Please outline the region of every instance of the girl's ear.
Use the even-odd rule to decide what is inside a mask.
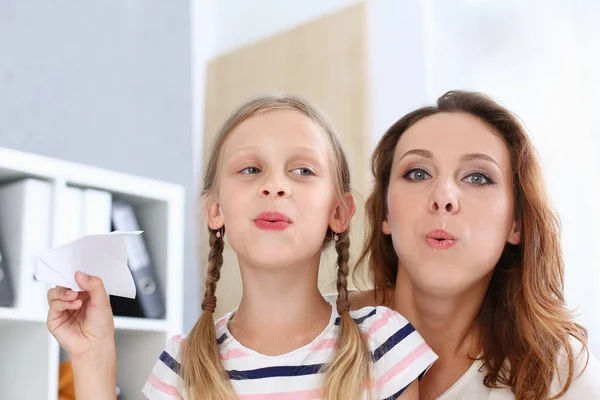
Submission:
[[[214,230],[217,230],[224,226],[224,219],[223,215],[222,210],[218,201],[214,196],[208,195],[205,201],[206,216],[207,222],[210,228]]]
[[[356,210],[354,199],[351,193],[348,192],[343,195],[343,202],[339,202],[334,209],[330,218],[329,223],[330,228],[334,231],[339,233],[348,230],[352,218]]]

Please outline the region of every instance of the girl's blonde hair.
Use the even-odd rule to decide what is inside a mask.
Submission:
[[[560,244],[560,224],[557,216],[551,208],[543,182],[541,166],[532,143],[516,116],[490,98],[480,93],[464,91],[449,91],[437,100],[437,105],[420,108],[404,116],[386,132],[375,149],[372,160],[372,170],[376,182],[366,206],[369,223],[368,237],[359,264],[367,260],[375,287],[385,302],[389,291],[395,287],[399,261],[394,249],[391,237],[382,233],[381,226],[387,215],[386,201],[394,152],[403,133],[420,120],[439,113],[464,113],[474,116],[487,124],[505,141],[510,155],[516,216],[522,225],[522,242],[518,245],[507,244],[496,266],[478,318],[483,334],[483,363],[486,372],[484,382],[490,388],[506,386],[512,390],[516,400],[546,400],[549,396],[553,375],[559,373],[557,361],[562,350],[567,351],[568,371],[559,393],[552,398],[562,397],[569,388],[575,375],[575,355],[570,340],[580,341],[587,356],[587,331],[575,321],[566,306],[563,292],[564,280],[564,267]]]
[[[215,330],[213,315],[216,304],[215,292],[223,260],[223,235],[225,231],[225,226],[219,230],[209,229],[210,250],[209,255],[202,315],[189,334],[184,343],[182,353],[182,370],[185,389],[191,399],[214,400],[231,400],[237,398],[221,360]],[[335,243],[337,255],[337,283],[338,299],[337,306],[340,317],[339,337],[332,360],[322,368],[325,375],[322,395],[324,399],[358,399],[362,391],[371,386],[371,376],[372,364],[370,351],[360,332],[359,328],[350,316],[347,285],[349,250],[349,230],[337,234],[338,239]],[[218,183],[218,169],[224,145],[231,132],[244,121],[260,113],[281,110],[291,110],[300,112],[322,128],[330,142],[333,154],[334,185],[337,198],[345,205],[343,194],[350,192],[350,172],[344,152],[331,124],[317,107],[301,97],[290,95],[268,95],[255,98],[240,106],[222,125],[215,140],[204,178],[202,197],[213,195]],[[329,229],[324,239],[323,248],[330,244],[336,233]]]

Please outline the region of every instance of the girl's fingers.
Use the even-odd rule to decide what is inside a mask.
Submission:
[[[56,287],[48,290],[48,302],[51,303],[52,301],[60,299],[61,300],[71,301],[77,299],[81,292],[75,292],[70,289],[62,287]]]
[[[110,309],[110,305],[109,298],[107,294],[101,278],[94,276],[88,275],[81,272],[77,272],[75,276],[76,281],[82,289],[86,291],[89,296],[91,304],[96,306],[101,309]]]
[[[65,292],[67,288],[61,287],[55,287],[50,289],[49,288],[47,295],[48,303],[49,303],[56,299],[60,298],[61,294]]]
[[[78,299],[71,301],[56,299],[51,302],[50,307],[50,311],[54,313],[60,313],[66,310],[75,310],[80,309],[83,303],[82,300]]]

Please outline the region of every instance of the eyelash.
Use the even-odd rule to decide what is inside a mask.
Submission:
[[[308,174],[307,175],[303,174],[297,174],[295,175],[304,176],[313,176],[316,174],[310,168],[304,167],[299,167],[289,171],[303,170],[308,172]],[[261,170],[257,167],[250,166],[245,168],[238,172],[245,174],[252,175],[251,173],[243,172],[250,169],[254,169],[258,171],[257,173],[261,172]]]
[[[413,167],[409,169],[401,176],[405,179],[410,182],[415,182],[420,180],[408,178],[410,177],[408,176],[414,172],[415,172],[419,171],[424,173],[429,176],[431,176],[424,168],[418,167]]]
[[[249,166],[251,167],[246,167],[239,171],[239,173],[244,174],[252,175],[250,174],[252,173],[244,172],[251,169],[254,169],[260,172],[260,169],[257,167]]]
[[[291,171],[302,170],[308,171],[309,175],[299,174],[297,175],[304,176],[314,176],[315,174],[310,168],[304,167],[299,167],[294,169]]]
[[[485,186],[493,184],[495,184],[495,183],[488,174],[482,171],[471,171],[467,177],[469,177],[475,175],[479,175],[484,177],[486,181],[486,182],[483,183],[476,186]]]
[[[475,175],[479,175],[483,177],[486,181],[486,182],[479,184],[469,183],[475,186],[485,186],[490,185],[495,183],[488,174],[482,171],[471,171],[465,178],[471,177]],[[422,180],[408,178],[411,173],[419,171],[422,172],[431,177],[431,175],[424,168],[418,167],[412,167],[404,173],[402,177],[406,180],[413,183],[427,179],[420,179]]]

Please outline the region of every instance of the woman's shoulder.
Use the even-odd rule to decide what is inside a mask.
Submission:
[[[584,348],[583,344],[575,338],[570,339],[571,352],[574,360],[573,367],[573,372],[571,384],[566,394],[560,399],[569,400],[588,398],[596,398],[600,399],[600,363],[588,349]],[[552,382],[551,393],[560,393],[560,389],[565,383],[569,373],[569,364],[566,349],[563,349],[559,355],[558,362],[558,369]]]
[[[352,307],[352,309],[358,309],[369,306],[379,306],[384,305],[391,308],[391,300],[393,292],[387,292],[385,297],[383,291],[371,289],[372,290],[358,291],[351,291],[348,296]]]

